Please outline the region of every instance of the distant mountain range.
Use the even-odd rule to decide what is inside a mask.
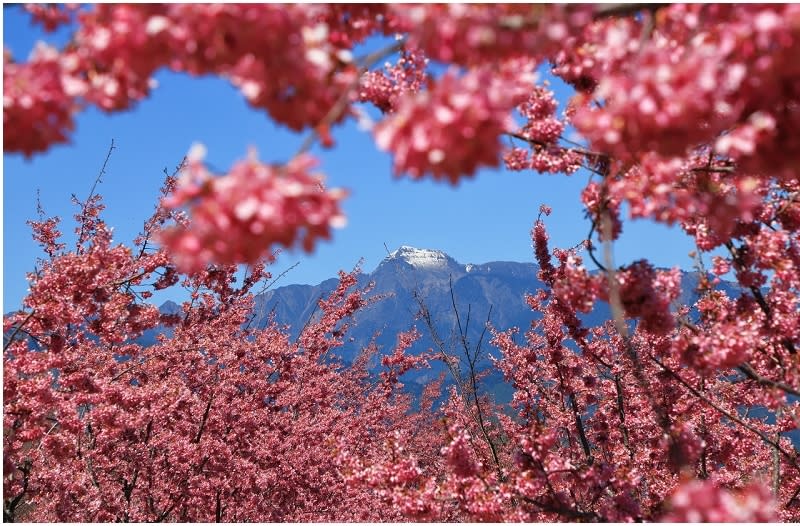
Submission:
[[[422,336],[411,351],[438,350],[428,326],[420,314],[423,304],[430,315],[430,319],[439,340],[450,353],[461,356],[463,351],[458,324],[459,318],[470,348],[474,348],[486,326],[487,319],[492,326],[502,330],[519,326],[522,336],[535,315],[525,302],[525,295],[544,287],[537,277],[538,268],[534,263],[492,262],[480,264],[461,264],[442,251],[402,246],[388,255],[372,272],[359,275],[360,284],[374,283],[373,293],[384,298],[357,313],[348,336],[353,339],[342,348],[340,354],[347,361],[352,360],[358,350],[374,339],[383,352],[391,352],[398,333],[416,326]],[[334,278],[315,285],[288,285],[264,292],[256,297],[253,326],[264,327],[272,314],[278,323],[288,325],[291,338],[295,338],[308,320],[315,314],[317,302],[335,289],[338,281]],[[410,391],[417,392],[445,368],[444,364],[435,364],[431,369],[408,374],[404,379]],[[499,372],[493,371],[486,380],[486,385],[501,402],[510,398],[510,387],[503,383]],[[595,325],[609,319],[610,312],[606,303],[598,303],[593,312],[582,317],[588,326]],[[691,302],[694,288],[698,282],[696,273],[684,273],[684,300]],[[488,354],[499,358],[499,351],[490,347],[488,332],[483,339],[484,358],[480,362],[481,369],[489,366]],[[156,330],[144,334],[139,341],[145,345],[155,342]],[[179,306],[173,302],[167,302],[159,308],[164,312],[180,311]],[[458,320],[453,307],[453,298],[458,309]]]

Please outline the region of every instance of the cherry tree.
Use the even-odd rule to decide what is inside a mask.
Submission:
[[[446,417],[439,457],[401,432],[384,443],[392,455],[373,459],[337,452],[345,487],[385,500],[406,516],[447,519],[530,520],[797,520],[800,516],[798,456],[785,433],[798,428],[800,317],[799,179],[800,73],[797,58],[800,10],[796,5],[229,5],[101,5],[89,9],[31,6],[31,14],[48,28],[73,23],[73,40],[60,50],[40,44],[25,63],[4,54],[4,149],[30,156],[68,140],[77,111],[92,105],[109,112],[125,110],[150,95],[152,75],[162,67],[192,75],[218,74],[240,89],[251,106],[289,129],[309,133],[294,159],[272,165],[250,157],[219,178],[209,175],[198,146],[160,210],[175,220],[152,234],[169,251],[135,259],[110,245],[93,259],[75,249],[75,268],[103,268],[104,282],[52,289],[78,295],[75,310],[56,300],[28,306],[47,354],[23,353],[33,362],[62,352],[78,326],[98,323],[115,345],[158,321],[152,308],[130,308],[128,297],[108,287],[164,267],[202,276],[209,265],[249,264],[255,269],[278,245],[309,250],[344,222],[339,205],[346,192],[325,186],[307,149],[316,141],[335,148],[337,125],[349,119],[371,122],[376,145],[392,154],[394,176],[441,179],[453,184],[485,167],[567,174],[586,169],[593,175],[580,197],[593,226],[579,249],[551,251],[541,217],[531,232],[545,290],[527,299],[536,315],[522,342],[512,333],[496,327],[493,342],[503,353],[497,364],[516,389],[512,411],[495,410],[491,434],[480,428],[456,392],[442,409]],[[645,258],[625,267],[613,263],[613,243],[622,233],[625,215],[678,226],[696,241],[700,300],[686,306],[678,272],[655,269]],[[45,383],[92,385],[86,370],[49,379],[40,373],[63,365],[31,365],[8,383],[38,378],[40,396],[55,396]],[[553,91],[535,73],[544,64],[576,92],[561,111]],[[603,327],[585,327],[580,318],[600,301],[609,303],[613,318]],[[66,270],[42,274],[42,279],[82,279],[66,254],[52,261]],[[33,483],[31,467],[10,463],[17,493]],[[52,236],[56,225],[44,220],[35,231],[49,252],[61,254]],[[205,374],[238,375],[209,349]],[[193,328],[198,334],[226,310],[211,302]],[[19,446],[56,441],[67,424],[59,421],[50,434],[24,437]],[[386,36],[387,47],[356,58],[368,36]],[[195,416],[218,393],[203,391],[189,406]],[[88,217],[88,239],[97,244],[109,236]],[[194,475],[177,470],[170,484],[183,488]],[[5,362],[26,365],[19,342]],[[218,484],[220,510],[235,488]],[[719,280],[733,276],[738,293],[725,292]],[[153,495],[153,510],[169,509],[166,497]],[[36,421],[40,429],[53,417],[43,412]],[[703,265],[712,251],[710,273]]]
[[[80,205],[76,225],[77,242],[71,251],[62,243],[56,217],[30,222],[48,258],[29,277],[31,288],[21,311],[4,319],[4,519],[14,521],[283,521],[400,519],[399,511],[375,509],[368,493],[352,490],[333,459],[349,453],[370,464],[383,455],[385,443],[399,434],[425,441],[430,413],[411,413],[410,397],[401,390],[400,376],[412,367],[425,366],[426,357],[405,354],[416,338],[415,331],[399,334],[395,350],[382,360],[382,373],[374,373],[375,345],[366,348],[351,366],[345,365],[335,352],[344,344],[352,315],[370,304],[369,289],[356,286],[356,271],[341,274],[338,288],[319,304],[319,312],[293,341],[273,320],[265,328],[252,327],[254,291],[270,277],[263,263],[251,266],[237,286],[235,266],[209,265],[189,275],[179,275],[165,250],[152,245],[157,225],[180,218],[160,205],[133,246],[115,245],[100,214],[104,206],[95,194]],[[144,301],[155,290],[184,286],[191,296],[176,313],[162,313]],[[135,342],[144,330],[165,328],[154,345],[143,346]],[[164,188],[165,195],[175,187],[171,176]]]

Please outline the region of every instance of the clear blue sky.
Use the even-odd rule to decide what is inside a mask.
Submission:
[[[207,160],[220,170],[246,155],[247,146],[255,146],[263,160],[282,161],[297,150],[304,137],[275,126],[263,112],[250,109],[241,95],[224,80],[211,78],[198,79],[162,71],[156,76],[160,87],[131,111],[110,115],[92,109],[79,115],[72,142],[26,160],[20,155],[3,155],[3,313],[18,308],[28,286],[25,277],[42,253],[33,241],[25,221],[36,217],[36,189],[48,214],[61,216],[67,239],[73,239],[71,194],[86,198],[113,138],[116,147],[99,190],[105,200],[107,222],[115,228],[114,241],[129,243],[141,229],[142,223],[152,211],[165,168],[174,168],[194,141],[204,142],[208,150]],[[327,151],[317,151],[330,187],[346,187],[352,192],[344,204],[349,226],[334,233],[333,241],[320,244],[314,254],[284,251],[273,269],[274,275],[300,262],[279,284],[316,283],[333,276],[340,269],[351,269],[363,256],[365,270],[370,271],[386,256],[385,243],[392,251],[401,244],[443,250],[462,263],[500,260],[533,261],[529,231],[543,202],[554,208],[547,222],[553,246],[574,246],[586,236],[590,225],[583,216],[579,195],[589,176],[583,172],[570,176],[486,170],[455,188],[445,184],[392,178],[390,156],[377,150],[369,134],[352,124],[334,130],[337,148]],[[621,240],[614,247],[618,264],[646,257],[658,266],[692,268],[688,254],[695,246],[681,231],[643,221],[626,222]],[[27,57],[37,39],[63,44],[65,34],[47,35],[32,25],[18,6],[4,8],[3,43],[19,60]],[[173,292],[156,296],[157,301],[183,298]],[[570,93],[562,84],[556,92],[563,103]]]

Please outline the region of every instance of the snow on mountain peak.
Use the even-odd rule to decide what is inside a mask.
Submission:
[[[401,259],[413,266],[419,268],[442,268],[447,267],[452,260],[448,255],[439,250],[423,249],[403,245],[396,250],[391,252],[387,259]]]

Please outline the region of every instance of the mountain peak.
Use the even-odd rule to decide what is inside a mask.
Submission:
[[[452,258],[442,251],[429,249],[410,247],[412,246],[403,245],[393,252],[383,261],[402,260],[414,267],[428,269],[445,268],[456,262]]]

